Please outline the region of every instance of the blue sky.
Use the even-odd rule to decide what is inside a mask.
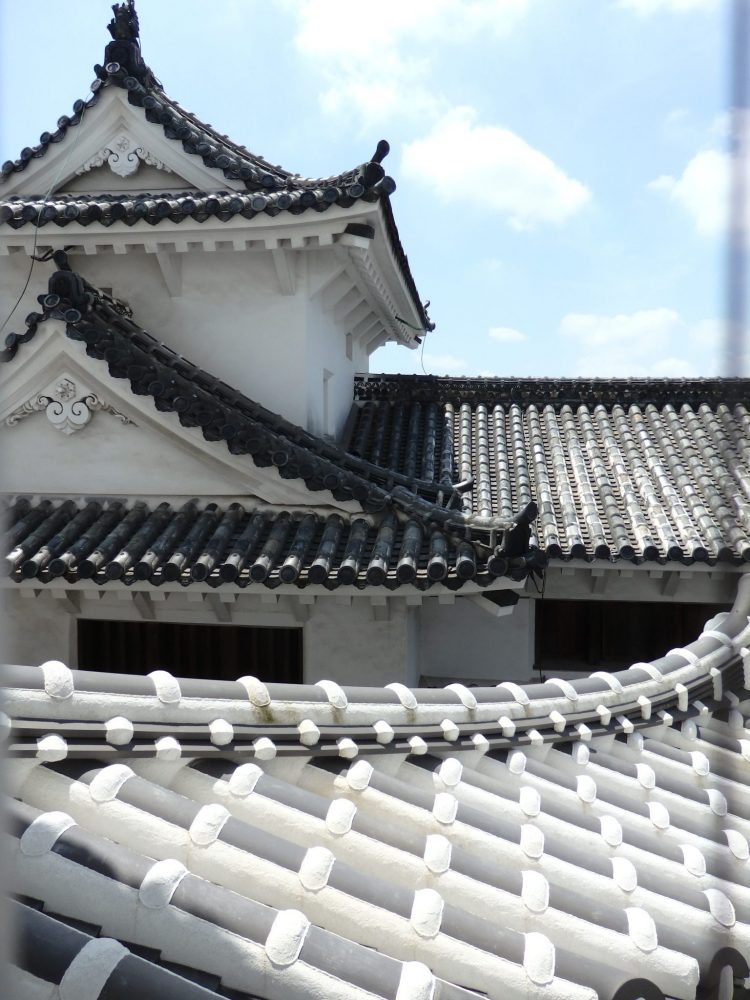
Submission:
[[[727,0],[381,0],[376,6],[341,0],[138,0],[143,54],[171,97],[241,143],[296,172],[319,177],[367,160],[382,136],[392,144],[385,166],[398,183],[393,208],[418,287],[437,325],[420,354],[389,345],[372,356],[371,369],[446,374],[707,376],[720,372],[724,279],[729,12]],[[106,43],[110,4],[104,0],[0,0],[1,159],[14,158],[86,92]]]

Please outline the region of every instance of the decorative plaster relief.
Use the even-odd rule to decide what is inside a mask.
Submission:
[[[141,145],[137,145],[126,133],[119,133],[80,167],[76,171],[76,175],[81,175],[93,169],[101,167],[106,161],[112,172],[121,177],[127,177],[135,173],[142,162],[164,171],[170,172],[167,166]]]
[[[50,423],[64,434],[69,435],[86,426],[90,421],[94,412],[100,411],[110,413],[126,426],[135,423],[96,394],[76,385],[75,381],[68,375],[61,375],[45,391],[28,399],[9,414],[5,420],[6,426],[12,427],[33,413],[44,412]]]

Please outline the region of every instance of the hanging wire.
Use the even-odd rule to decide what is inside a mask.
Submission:
[[[748,172],[750,168],[750,69],[747,49],[750,44],[750,0],[733,0],[731,11],[731,70],[729,160],[731,169],[728,225],[726,305],[726,330],[724,360],[724,372],[726,376],[739,376],[746,366],[745,345],[748,316],[747,288],[749,203],[748,198]]]

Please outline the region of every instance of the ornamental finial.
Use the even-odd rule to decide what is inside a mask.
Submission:
[[[114,16],[107,27],[113,40],[139,41],[139,23],[134,0],[126,0],[126,2],[114,4],[112,8]]]

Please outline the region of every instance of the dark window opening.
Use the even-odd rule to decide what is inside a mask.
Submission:
[[[730,605],[715,604],[546,600],[536,602],[536,619],[535,668],[549,674],[551,670],[586,670],[597,667],[614,670],[629,666],[636,662],[653,660],[666,654],[670,649],[688,644],[696,639],[703,629],[705,622],[718,613],[730,610]]]
[[[82,669],[145,675],[156,669],[164,669],[178,677],[232,680],[251,674],[266,682],[302,683],[302,629],[200,624],[95,620],[78,619],[78,668]]]

